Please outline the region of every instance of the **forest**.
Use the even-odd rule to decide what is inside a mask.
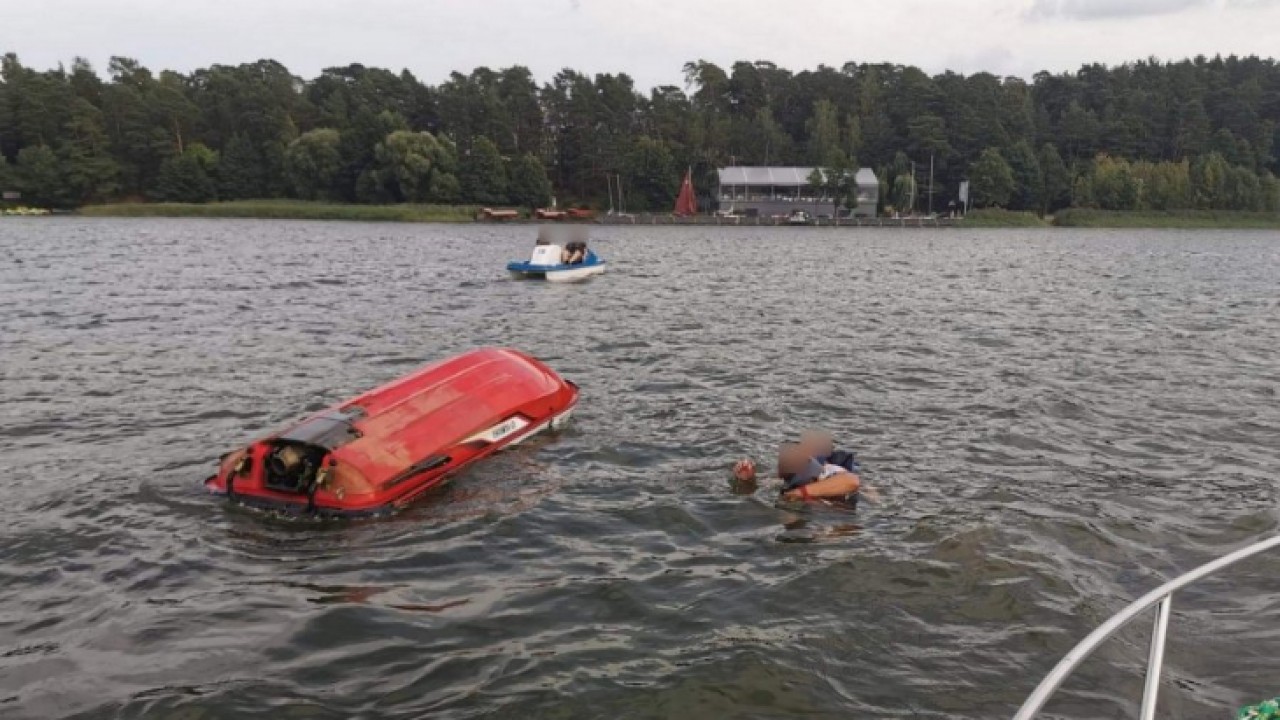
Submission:
[[[974,205],[1046,213],[1069,207],[1126,210],[1222,209],[1276,212],[1280,201],[1276,145],[1280,142],[1280,68],[1273,59],[1222,57],[1085,66],[1071,74],[1039,73],[1032,79],[946,72],[932,76],[913,66],[856,63],[793,72],[768,62],[736,62],[728,69],[703,60],[684,64],[682,83],[642,90],[624,73],[589,76],[566,68],[542,84],[524,67],[474,69],[431,86],[410,74],[352,64],[304,80],[276,61],[214,66],[188,73],[153,71],[131,58],[112,57],[103,76],[83,58],[48,71],[29,68],[9,53],[0,64],[0,189],[18,191],[26,203],[65,208],[116,201],[201,202],[258,198],[292,198],[352,203],[458,203],[536,207],[552,201],[608,206],[608,175],[621,177],[628,211],[669,211],[686,168],[691,168],[703,209],[713,206],[715,168],[727,165],[812,165],[826,169],[830,192],[843,196],[850,168],[871,166],[881,180],[882,210],[945,210],[956,200],[960,181],[970,180]]]

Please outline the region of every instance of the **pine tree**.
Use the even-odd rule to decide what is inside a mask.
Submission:
[[[1042,147],[1038,160],[1042,175],[1041,185],[1043,189],[1041,207],[1042,214],[1049,214],[1071,205],[1071,175],[1055,145],[1047,143]]]
[[[625,160],[625,178],[628,209],[659,212],[668,211],[673,207],[679,184],[679,175],[672,152],[667,144],[661,141],[642,136],[636,142]]]
[[[216,155],[203,145],[196,143],[188,146],[185,152],[168,159],[162,164],[154,192],[156,199],[172,202],[197,203],[209,202],[217,199],[217,189],[214,179],[217,163]]]
[[[62,207],[68,204],[60,166],[56,154],[46,145],[34,145],[23,148],[18,154],[16,165],[13,173],[24,203],[41,207]]]
[[[267,197],[265,172],[261,154],[245,134],[234,134],[220,153],[217,171],[217,193],[223,200],[247,199]]]
[[[813,106],[813,114],[806,126],[809,136],[809,148],[810,162],[815,165],[821,165],[836,152],[840,150],[841,144],[841,135],[836,107],[829,99],[816,100]]]
[[[970,169],[970,177],[975,205],[982,207],[1004,207],[1008,205],[1015,189],[1015,182],[1011,168],[997,148],[986,148]]]
[[[1038,158],[1030,143],[1025,140],[1020,140],[1009,149],[1008,162],[1014,178],[1015,190],[1009,204],[1012,210],[1034,211],[1040,208],[1044,192],[1044,183],[1043,172]]]
[[[107,136],[102,126],[101,112],[88,101],[77,97],[72,104],[66,130],[67,135],[58,152],[67,188],[67,196],[75,204],[109,199],[118,191],[119,166],[109,152]]]

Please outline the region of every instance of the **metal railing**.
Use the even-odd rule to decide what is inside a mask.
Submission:
[[[1140,716],[1141,720],[1154,720],[1173,593],[1246,558],[1280,546],[1280,535],[1238,550],[1178,577],[1149,592],[1106,621],[1070,651],[1046,677],[1027,699],[1016,714],[1013,720],[1032,720],[1064,681],[1098,646],[1147,609],[1158,604],[1150,647]]]

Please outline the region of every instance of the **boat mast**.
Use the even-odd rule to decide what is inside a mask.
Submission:
[[[916,164],[913,160],[911,164],[911,172],[910,199],[909,216],[913,216],[915,208],[917,183],[916,178]]]
[[[934,156],[931,152],[930,159],[930,177],[929,186],[928,211],[929,217],[933,215],[932,205],[934,189]]]

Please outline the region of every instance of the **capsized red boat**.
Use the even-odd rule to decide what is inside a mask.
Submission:
[[[386,513],[401,507],[474,462],[541,431],[560,428],[568,421],[579,394],[577,387],[534,358],[513,349],[484,348],[434,363],[413,373],[316,414],[221,458],[218,473],[205,482],[208,489],[245,505],[321,516],[362,516]]]

